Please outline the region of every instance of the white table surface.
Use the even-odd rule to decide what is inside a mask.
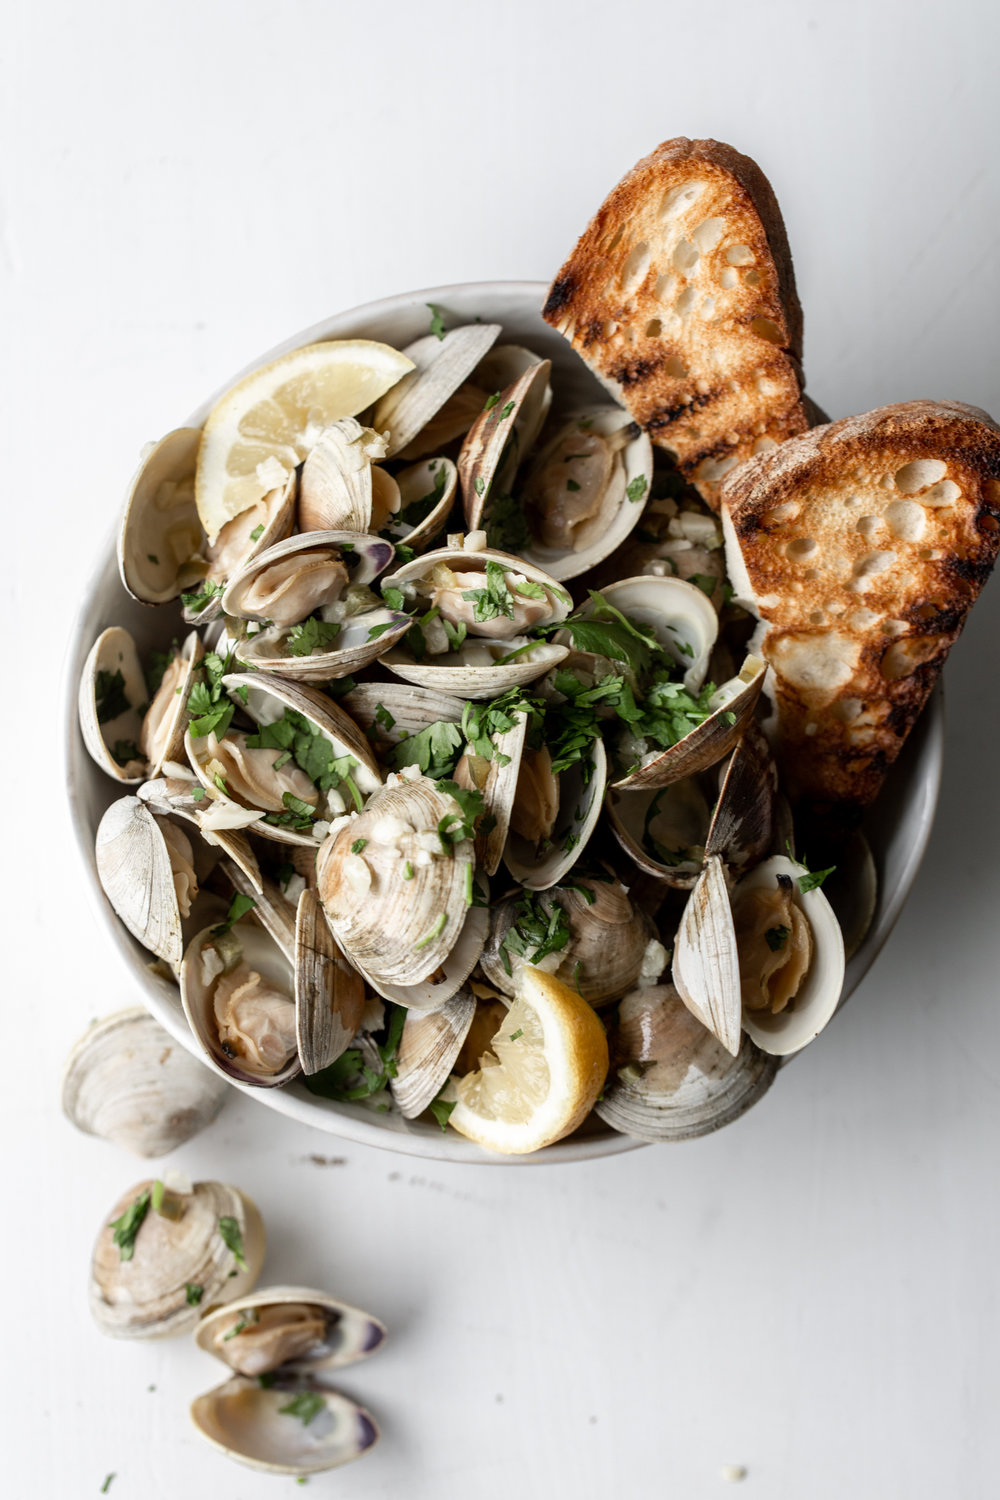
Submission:
[[[805,312],[809,389],[835,415],[924,394],[1000,408],[996,7],[971,3],[629,3],[400,4],[120,3],[8,5],[2,43],[0,214],[5,590],[5,1075],[0,1487],[9,1496],[69,1500],[96,1495],[110,1472],[112,1500],[247,1500],[289,1492],[292,1484],[231,1466],[188,1427],[187,1402],[217,1380],[217,1365],[185,1341],[128,1345],[103,1340],[89,1320],[84,1293],[91,1242],[109,1206],[145,1169],[113,1147],[76,1134],[59,1115],[56,1084],[65,1050],[91,1017],[135,999],[84,899],[59,784],[55,687],[76,593],[144,441],[162,432],[260,350],[331,311],[397,290],[457,280],[549,277],[608,188],[637,158],[670,134],[717,135],[757,157],[784,208]],[[746,1465],[745,1493],[781,1500],[995,1495],[997,1262],[996,1130],[1000,1092],[1000,806],[995,779],[1000,593],[993,582],[949,664],[946,786],[928,856],[891,944],[845,1013],[749,1117],[713,1138],[570,1168],[529,1171],[436,1166],[334,1141],[236,1096],[213,1127],[165,1163],[246,1187],[271,1228],[266,1278],[319,1284],[380,1314],[391,1330],[387,1349],[341,1382],[381,1420],[383,1443],[360,1465],[311,1480],[307,1494],[430,1500],[645,1495],[695,1500],[728,1492],[722,1465]]]

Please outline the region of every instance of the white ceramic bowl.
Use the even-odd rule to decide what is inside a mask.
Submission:
[[[74,826],[88,870],[90,893],[112,940],[134,978],[140,998],[163,1026],[196,1057],[200,1053],[184,1019],[177,988],[148,972],[149,955],[127,932],[108,905],[96,877],[93,840],[103,811],[122,791],[89,759],[77,725],[76,692],[86,653],[100,632],[110,625],[125,625],[135,637],[142,655],[169,636],[172,607],[146,608],[129,597],[120,581],[111,537],[83,596],[68,661],[65,699],[67,722],[67,786]],[[438,287],[381,300],[337,315],[299,333],[233,376],[224,389],[254,368],[293,348],[321,339],[368,337],[401,347],[428,331],[430,302],[444,307],[452,323],[481,319],[502,323],[505,341],[523,343],[553,361],[561,395],[583,403],[602,393],[596,382],[566,342],[544,323],[539,313],[547,288],[542,282],[490,282]],[[913,881],[930,832],[939,789],[943,741],[943,703],[938,692],[917,725],[866,825],[878,868],[880,892],[875,919],[864,943],[847,965],[844,1000],[853,992],[885,942]],[[598,1123],[569,1139],[528,1157],[497,1157],[437,1125],[316,1098],[299,1083],[280,1090],[245,1090],[261,1104],[336,1136],[426,1158],[485,1164],[541,1164],[580,1160],[631,1150],[641,1144]],[[182,425],[200,426],[220,392],[203,403]]]

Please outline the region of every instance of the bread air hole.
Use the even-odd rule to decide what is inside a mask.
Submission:
[[[905,494],[914,494],[935,484],[946,476],[947,465],[942,460],[919,459],[914,460],[898,469],[894,476],[895,487]]]
[[[723,217],[712,217],[701,222],[691,233],[691,240],[701,254],[705,254],[714,249],[721,240],[725,225]]]
[[[622,290],[625,295],[629,294],[641,285],[649,269],[651,255],[648,243],[640,240],[630,251],[624,264],[621,280]]]
[[[624,233],[625,225],[621,224],[617,229],[612,238],[605,248],[605,254],[609,254],[617,248],[621,241]]]
[[[654,295],[656,300],[665,303],[671,300],[679,284],[677,276],[671,273],[658,276],[655,286]]]
[[[791,561],[801,561],[810,557],[818,551],[818,542],[812,537],[800,537],[794,539],[787,545],[786,554]]]
[[[699,253],[695,246],[689,242],[686,238],[682,238],[674,248],[671,258],[671,263],[676,271],[685,275],[693,271],[699,260]]]
[[[944,479],[919,495],[919,501],[922,506],[938,507],[951,505],[961,497],[961,490],[957,483],[950,479]]]
[[[749,268],[744,273],[743,280],[747,286],[756,287],[760,285],[762,280],[760,272],[753,268]]]
[[[696,290],[694,286],[689,286],[675,299],[674,310],[678,317],[682,319],[686,318],[690,312],[696,295]]]
[[[661,217],[668,221],[683,214],[696,200],[700,195],[705,187],[704,183],[690,182],[669,190],[664,197],[660,208]]]
[[[666,360],[664,366],[664,372],[668,377],[682,379],[688,375],[688,369],[681,358],[676,355],[671,355]]]
[[[738,284],[739,280],[737,271],[731,267],[724,267],[720,274],[720,284],[723,290],[730,290],[735,288]]]
[[[918,541],[923,535],[927,526],[927,517],[924,508],[915,501],[902,499],[891,502],[885,509],[884,519],[892,535],[898,539],[910,542]]]
[[[747,266],[753,264],[754,256],[750,248],[744,244],[728,247],[725,253],[725,259],[730,266]]]
[[[940,643],[935,637],[912,637],[893,642],[884,653],[880,666],[882,676],[888,681],[897,681],[908,676],[920,666],[938,654]]]
[[[647,324],[645,330],[645,337],[655,339],[660,337],[662,332],[662,321],[658,318],[653,318]]]
[[[758,336],[772,343],[779,345],[783,343],[783,336],[781,331],[771,319],[759,315],[751,321],[751,331]]]
[[[856,530],[863,536],[869,537],[874,534],[880,524],[880,520],[877,516],[871,515],[864,515],[856,524]]]

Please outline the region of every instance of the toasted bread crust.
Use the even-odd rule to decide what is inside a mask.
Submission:
[[[757,647],[772,668],[769,687],[777,708],[776,749],[789,789],[816,807],[871,802],[937,681],[943,663],[996,560],[1000,539],[1000,428],[984,411],[958,403],[923,400],[901,403],[814,429],[732,471],[721,488],[730,575],[742,600],[745,596],[763,622]]]
[[[745,458],[808,428],[801,400],[802,317],[784,225],[772,187],[755,163],[724,143],[680,138],[665,142],[633,169],[606,198],[551,286],[542,315],[565,336],[658,445],[672,452],[684,473],[716,509],[721,476]]]

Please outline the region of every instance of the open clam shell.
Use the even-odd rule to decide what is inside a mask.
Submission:
[[[333,1469],[362,1456],[378,1441],[379,1431],[369,1413],[347,1397],[308,1375],[277,1376],[273,1383],[263,1388],[258,1380],[239,1375],[194,1400],[189,1411],[195,1427],[203,1437],[231,1459],[267,1473],[305,1476]]]
[[[175,817],[194,825],[203,841],[213,847],[218,847],[223,855],[240,869],[248,881],[248,894],[255,894],[263,889],[259,863],[246,835],[237,829],[209,826],[211,814],[219,804],[209,803],[207,813],[200,811],[205,802],[198,804],[192,792],[200,787],[198,779],[186,764],[170,762],[164,768],[172,773],[144,783],[137,790],[136,796],[155,814]],[[188,773],[182,778],[176,773],[182,770]]]
[[[466,435],[457,462],[466,523],[469,530],[488,529],[500,496],[508,494],[514,483],[516,473],[541,429],[551,401],[551,362],[533,356],[528,364],[488,398],[486,405]],[[494,351],[494,361],[501,351]]]
[[[425,1110],[447,1081],[472,1023],[477,1003],[471,992],[463,991],[454,996],[438,1011],[429,1014],[409,1013],[404,1024],[396,1059],[397,1074],[390,1082],[390,1091],[404,1118],[414,1119]]]
[[[759,658],[748,656],[738,676],[720,687],[709,702],[712,713],[674,744],[655,755],[612,783],[618,790],[635,790],[664,786],[679,779],[695,775],[720,761],[733,750],[752,721],[766,674],[765,664]]]
[[[565,420],[536,457],[523,481],[517,484],[517,497],[528,521],[528,540],[519,550],[525,558],[561,581],[576,577],[599,564],[623,543],[640,519],[653,474],[652,444],[626,411],[613,405],[586,409]],[[579,507],[580,520],[574,522],[566,515],[568,506]],[[489,535],[489,511],[487,506],[485,528]]]
[[[382,590],[395,589],[425,614],[418,619],[419,633],[413,631],[382,658],[382,664],[407,681],[476,700],[497,696],[507,688],[534,681],[567,656],[567,648],[547,642],[533,643],[520,632],[538,625],[561,621],[570,612],[571,597],[557,582],[542,571],[510,555],[485,549],[447,547],[422,555],[382,580]],[[464,626],[468,633],[457,649],[450,645],[442,621],[457,629]],[[435,628],[440,628],[440,642],[426,636]],[[425,654],[418,656],[416,652],[420,640],[425,640]],[[498,589],[502,573],[503,593]]]
[[[230,1301],[247,1293],[257,1280],[265,1253],[265,1231],[258,1209],[250,1198],[232,1186],[215,1182],[198,1182],[182,1196],[183,1212],[179,1218],[166,1217],[149,1208],[135,1237],[132,1256],[123,1260],[113,1235],[113,1225],[153,1184],[148,1180],[133,1186],[108,1214],[96,1242],[91,1265],[89,1296],[91,1312],[102,1334],[123,1338],[157,1338],[190,1331],[199,1321],[199,1308]],[[239,1262],[220,1230],[221,1221],[232,1219],[243,1247]],[[193,1300],[187,1288],[200,1288],[200,1294]]]
[[[253,1377],[290,1368],[297,1372],[325,1372],[358,1362],[376,1352],[386,1340],[386,1327],[371,1315],[314,1288],[294,1286],[266,1287],[227,1302],[225,1306],[208,1311],[198,1325],[194,1339],[199,1348],[221,1360],[235,1373]]]
[[[222,678],[223,685],[259,726],[279,721],[289,709],[302,715],[329,741],[336,759],[349,756],[357,763],[350,775],[361,800],[381,786],[381,777],[367,741],[355,723],[332,700],[307,685],[264,674],[232,673]],[[264,811],[244,807],[220,787],[211,768],[214,759],[213,736],[194,738],[189,730],[184,743],[189,762],[213,806],[205,815],[210,819],[220,805],[219,819],[232,818],[235,826],[251,826],[261,835],[283,843],[318,846],[329,826],[322,816],[317,822],[318,834],[264,822]]]
[[[579,761],[559,775],[559,808],[551,836],[541,844],[534,844],[511,829],[503,853],[503,862],[515,881],[530,890],[545,890],[558,883],[581,856],[599,821],[607,782],[607,758],[603,741],[597,738],[587,749]]]
[[[187,945],[180,970],[181,999],[185,1015],[209,1065],[220,1075],[249,1086],[265,1088],[280,1087],[302,1071],[296,1043],[295,968],[268,933],[245,919],[223,934],[221,927],[206,927]],[[238,981],[242,964],[254,975],[259,975],[263,1000],[249,999],[249,1014],[234,1012],[232,1030],[253,1027],[253,1035],[261,1050],[279,1035],[286,1049],[286,1062],[271,1069],[245,1049],[241,1054],[230,1041],[224,1040],[216,1014],[217,988],[235,973]]]
[[[159,778],[165,761],[179,761],[183,759],[187,704],[199,665],[204,655],[204,648],[196,631],[191,631],[179,649],[173,653],[142,722],[139,745],[147,760],[149,779]]]
[[[702,1136],[733,1122],[764,1095],[776,1074],[778,1063],[761,1051],[746,1037],[734,1058],[688,1010],[671,984],[633,990],[620,1004],[616,1028],[611,1037],[613,1064],[603,1098],[594,1111],[610,1127],[649,1142],[684,1140]]]
[[[257,556],[227,587],[222,603],[228,615],[244,619],[267,620],[267,627],[238,641],[238,657],[255,670],[319,684],[361,670],[387,651],[407,630],[412,622],[405,614],[385,608],[376,597],[361,593],[362,606],[344,615],[331,650],[324,646],[301,655],[305,643],[296,629],[318,609],[323,619],[339,610],[342,595],[349,597],[351,590],[366,588],[393,558],[393,544],[382,537],[332,530],[301,533]],[[349,584],[343,585],[342,559],[350,568]],[[324,581],[329,583],[329,595],[323,593]]]
[[[651,632],[663,648],[684,670],[684,686],[692,693],[698,692],[705,681],[710,656],[718,634],[718,619],[712,606],[702,591],[693,585],[674,578],[649,576],[639,576],[608,585],[603,591],[603,597],[608,603]],[[589,600],[580,610],[585,617],[597,606]]]
[[[204,537],[194,501],[194,474],[201,437],[200,429],[181,428],[168,433],[145,454],[128,488],[118,540],[118,562],[124,588],[138,601],[152,605],[167,603],[178,596],[182,588],[197,577],[197,570],[186,577],[186,565],[198,556]]]
[[[397,511],[399,503],[398,488],[393,478],[376,464],[385,454],[385,440],[378,432],[363,426],[352,416],[333,423],[323,432],[309,453],[302,468],[299,495],[298,516],[301,532],[312,532],[337,528],[364,534],[381,528],[383,521],[375,518]]]
[[[130,795],[111,804],[99,823],[95,852],[98,877],[109,902],[126,927],[143,946],[176,968],[183,953],[182,923],[198,890],[190,844],[180,829],[168,819],[157,816],[139,799]]]
[[[376,405],[371,424],[380,431],[389,430],[387,457],[393,457],[412,444],[471,375],[494,344],[501,331],[500,324],[467,324],[446,332],[442,338],[430,333],[402,350],[415,366]]]
[[[422,551],[444,530],[454,503],[458,480],[456,465],[446,457],[430,457],[401,470],[395,477],[399,492],[399,509],[381,533],[395,544],[402,543]]]
[[[226,1086],[173,1039],[143,1007],[133,1007],[100,1018],[75,1042],[64,1067],[60,1098],[64,1114],[82,1132],[111,1141],[143,1158],[165,1155],[206,1128],[217,1116],[228,1094]]]
[[[110,627],[102,632],[86,658],[78,692],[79,722],[85,745],[94,762],[110,776],[127,785],[137,784],[145,778],[146,762],[139,745],[143,716],[148,699],[144,675],[134,640],[128,631],[119,627]]]
[[[609,822],[620,845],[644,872],[676,889],[691,889],[696,884],[706,852],[720,855],[729,871],[738,874],[768,853],[773,838],[777,772],[768,743],[759,728],[751,721],[722,771],[714,810],[708,804],[710,776],[681,778],[659,787],[635,791],[609,788],[607,799]]]
[[[812,938],[812,958],[802,983],[789,1006],[776,1014],[743,1006],[743,1028],[764,1052],[781,1057],[788,1056],[800,1050],[816,1037],[836,1011],[842,993],[845,967],[844,943],[840,928],[829,901],[819,887],[802,891],[801,884],[809,875],[807,868],[782,856],[775,856],[758,866],[739,881],[732,893],[733,909],[737,910],[742,897],[751,892],[768,889],[781,877],[789,880],[792,899],[807,920]]]
[[[720,856],[708,854],[703,872],[686,906],[676,938],[672,980],[689,1010],[717,1037],[732,1055],[738,1054],[740,1026],[763,1051],[776,1056],[787,1056],[801,1049],[821,1031],[835,1012],[842,992],[845,962],[843,939],[831,906],[818,888],[801,890],[810,872],[783,856],[772,856],[737,883],[730,899]],[[807,921],[811,950],[808,966],[793,999],[777,1014],[745,1006],[735,915],[742,897],[774,888],[780,882]],[[788,939],[787,929],[775,928],[776,938],[774,952]]]
[[[370,800],[365,809],[323,844],[317,862],[320,898],[334,934],[351,963],[374,982],[411,986],[424,981],[441,967],[458,940],[470,907],[475,855],[471,838],[444,839],[440,832],[462,821],[458,804],[432,780],[421,776],[382,787]]]
[[[542,899],[543,910],[551,912],[553,904],[562,908],[568,920],[570,938],[562,950],[542,962],[547,969],[596,1007],[621,998],[638,983],[650,943],[656,939],[655,927],[644,911],[630,901],[627,889],[617,879],[580,876],[567,885],[548,888]],[[489,939],[480,961],[482,971],[499,992],[513,997],[517,994],[518,971],[529,959],[503,949],[504,938],[515,921],[519,895],[515,893],[492,907]],[[666,952],[662,951],[662,963],[666,964]]]

